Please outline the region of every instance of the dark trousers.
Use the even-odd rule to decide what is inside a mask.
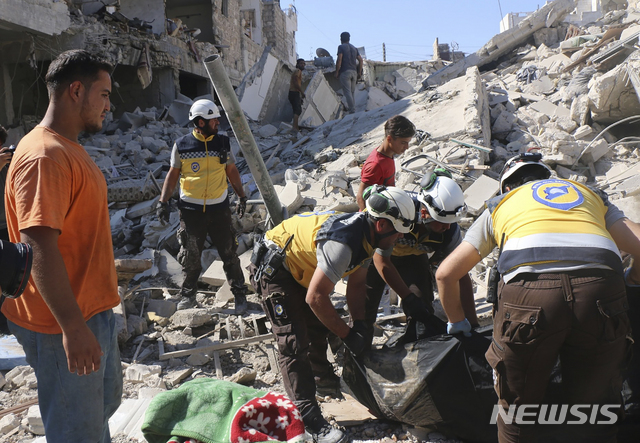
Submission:
[[[424,300],[430,312],[433,313],[433,309],[432,304],[434,299],[433,290],[433,286],[430,269],[429,259],[426,253],[422,255],[391,256],[391,261],[395,266],[406,285],[420,297]],[[379,274],[375,266],[372,262],[368,269],[366,281],[366,297],[365,318],[368,328],[368,339],[370,344],[373,338],[373,330],[380,302],[386,283]]]
[[[611,272],[595,269],[578,271],[568,274],[524,274],[504,285],[501,281],[497,309],[494,316],[493,342],[485,356],[494,369],[495,387],[500,405],[506,409],[511,405],[539,405],[543,403],[551,372],[559,356],[562,373],[562,404],[602,405],[607,404],[620,405],[623,370],[630,356],[630,342],[627,337],[631,331],[627,314],[628,306],[623,278]],[[616,425],[567,425],[564,432],[571,432],[571,442],[615,442]],[[541,428],[534,425],[507,424],[498,417],[499,442],[525,442],[536,441]],[[611,412],[621,412],[620,408]]]
[[[315,315],[305,300],[307,289],[300,285],[287,270],[281,268],[269,283],[263,277],[256,286],[262,298],[264,310],[271,323],[279,354],[278,360],[283,379],[283,384],[289,398],[293,400],[306,422],[321,412],[315,397],[316,387],[315,378],[336,377],[332,366],[327,359],[328,337],[329,331]],[[256,268],[250,265],[252,283],[253,282]]]
[[[201,256],[206,238],[208,234],[217,250],[223,263],[223,269],[233,294],[244,294],[246,290],[244,278],[237,252],[237,243],[231,221],[231,208],[228,205],[204,212],[198,210],[180,209],[180,228],[178,232],[178,238],[181,245],[180,256],[185,278],[182,288],[183,295],[195,295],[197,288],[197,281],[202,270],[201,261]]]

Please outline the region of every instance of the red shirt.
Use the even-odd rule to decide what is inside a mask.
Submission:
[[[393,159],[382,154],[376,148],[370,154],[364,164],[361,173],[361,179],[363,183],[370,185],[379,184],[387,186],[395,186],[395,163]]]

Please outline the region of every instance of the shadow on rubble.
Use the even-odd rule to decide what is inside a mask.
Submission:
[[[355,398],[369,409],[376,417],[436,430],[446,435],[459,438],[466,442],[497,442],[497,426],[490,423],[493,409],[497,402],[493,384],[493,372],[484,356],[491,342],[492,326],[477,329],[469,338],[451,336],[442,333],[435,335],[421,334],[415,335],[415,325],[410,324],[406,330],[412,332],[399,338],[394,337],[381,349],[373,350],[357,361],[350,354],[345,356],[343,378]],[[618,442],[636,442],[640,433],[640,345],[637,340],[634,346],[634,353],[622,391],[626,415],[619,427]],[[539,443],[579,441],[568,432],[576,430],[573,426],[545,425],[544,432],[538,439]],[[561,405],[561,371],[559,361],[552,372],[544,404]],[[640,294],[630,294],[630,320],[640,330]]]

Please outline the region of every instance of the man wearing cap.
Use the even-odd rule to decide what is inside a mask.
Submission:
[[[339,385],[339,380],[327,358],[327,336],[330,331],[339,337],[353,354],[358,355],[364,351],[365,279],[371,257],[391,248],[397,239],[409,231],[414,222],[415,208],[412,199],[400,188],[377,186],[365,192],[368,212],[348,213],[325,212],[300,214],[286,220],[265,233],[265,244],[269,251],[255,258],[251,271],[252,279],[263,298],[264,311],[271,322],[279,353],[279,362],[285,389],[302,414],[306,428],[316,442],[335,443],[346,441],[347,435],[334,428],[323,418],[316,399],[316,383],[321,380]],[[331,303],[330,295],[338,281],[348,275],[346,297],[353,326],[347,326]],[[285,254],[286,258],[278,269],[272,258],[273,251]]]
[[[182,298],[178,305],[178,309],[186,309],[196,305],[197,282],[201,271],[201,254],[208,234],[213,244],[217,249],[223,264],[224,271],[234,296],[236,314],[243,314],[247,309],[245,280],[236,250],[237,244],[231,220],[227,179],[240,200],[236,208],[239,218],[244,215],[247,200],[231,149],[228,137],[218,134],[220,112],[218,108],[211,100],[202,99],[194,102],[189,112],[189,118],[194,127],[193,132],[178,139],[173,146],[171,167],[165,179],[158,206],[157,216],[161,221],[168,222],[170,209],[168,201],[180,179],[180,197],[178,204],[180,211],[180,228],[178,232],[178,238],[181,245],[180,257],[185,278],[181,291]]]
[[[374,266],[370,266],[367,275],[366,323],[368,328],[367,343],[371,344],[373,337],[373,330],[381,298],[387,282],[393,285],[399,292],[405,312],[426,325],[429,332],[435,334],[444,332],[439,330],[443,324],[433,316],[434,310],[432,304],[434,299],[431,267],[439,263],[461,243],[462,239],[460,227],[457,223],[467,211],[463,193],[448,171],[438,168],[424,176],[418,195],[411,194],[418,211],[417,221],[412,230],[397,241],[392,251],[375,255],[373,259]],[[471,279],[467,273],[460,277],[461,298],[465,314],[474,328],[478,325]]]
[[[493,369],[499,408],[506,412],[512,405],[518,414],[527,411],[525,405],[543,405],[551,372],[559,356],[562,372],[563,397],[561,404],[594,406],[615,405],[611,412],[621,417],[621,396],[622,372],[630,353],[628,308],[620,249],[640,258],[640,227],[626,218],[623,213],[608,201],[605,195],[582,184],[568,180],[552,178],[550,169],[542,162],[540,154],[521,154],[506,163],[500,178],[501,195],[486,202],[487,208],[468,231],[462,243],[443,261],[436,274],[440,297],[449,320],[449,333],[469,333],[470,327],[460,303],[458,280],[498,245],[502,250],[497,265],[502,278],[498,286],[498,298],[494,313],[493,340],[485,356]],[[616,429],[615,420],[598,415],[595,419],[605,423],[568,426],[566,441],[594,442],[615,441]],[[535,441],[542,426],[524,424],[516,419],[509,424],[498,413],[498,433],[500,442]],[[636,284],[640,279],[640,266],[635,264],[628,272],[627,281]]]

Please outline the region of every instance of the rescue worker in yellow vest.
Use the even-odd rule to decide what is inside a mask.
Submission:
[[[549,413],[544,404],[551,371],[559,356],[562,374],[562,405],[582,405],[581,415],[588,409],[589,423],[560,428],[569,434],[560,441],[593,442],[616,441],[616,415],[621,416],[621,398],[622,372],[630,353],[628,306],[620,250],[640,258],[640,227],[632,222],[601,193],[576,182],[551,177],[551,171],[541,160],[541,155],[528,153],[514,157],[505,164],[499,183],[501,195],[488,201],[484,212],[468,231],[461,245],[444,260],[436,274],[440,298],[449,319],[448,332],[468,334],[470,328],[460,303],[458,280],[497,246],[502,247],[497,266],[501,276],[494,313],[493,340],[485,356],[494,370],[495,387],[499,400],[496,411],[499,442],[536,441],[539,433],[548,431],[543,423]],[[627,282],[637,282],[640,277],[637,259],[628,274]],[[567,413],[565,420],[579,421],[580,417]],[[514,408],[508,420],[510,405]],[[550,412],[556,418],[561,414]]]
[[[339,380],[327,358],[327,338],[330,331],[338,336],[353,354],[358,355],[364,351],[365,280],[368,266],[374,253],[390,250],[398,238],[409,232],[414,222],[415,208],[412,199],[401,188],[377,186],[367,193],[367,212],[351,213],[322,212],[300,214],[288,219],[265,233],[266,254],[253,252],[260,257],[252,258],[251,277],[263,299],[264,310],[271,323],[279,352],[279,363],[286,392],[301,412],[307,430],[315,442],[334,443],[346,441],[347,437],[343,432],[331,426],[323,417],[316,399],[316,382],[327,382],[339,385]],[[353,327],[344,322],[331,303],[330,295],[338,281],[348,275],[346,298]],[[282,251],[287,254],[282,267],[273,273],[271,254]]]
[[[239,173],[235,165],[235,159],[230,149],[229,137],[218,134],[219,120],[220,115],[218,107],[210,100],[202,99],[194,102],[189,111],[189,118],[194,127],[193,132],[178,139],[173,146],[171,166],[164,182],[158,206],[157,215],[161,221],[168,222],[170,209],[168,202],[179,179],[180,182],[180,198],[178,204],[180,212],[180,227],[178,231],[178,238],[181,248],[179,257],[183,266],[184,280],[181,291],[182,298],[178,305],[178,310],[196,306],[197,283],[201,270],[201,254],[208,234],[223,263],[223,269],[234,296],[236,314],[243,314],[247,309],[245,281],[236,250],[237,243],[232,225],[227,179],[240,200],[236,209],[240,218],[246,210],[246,198]]]
[[[368,345],[372,343],[374,326],[381,298],[387,282],[402,290],[400,295],[403,307],[410,303],[422,303],[427,315],[415,319],[424,323],[426,335],[437,335],[445,332],[445,324],[433,316],[434,310],[432,304],[434,299],[431,266],[439,263],[462,242],[461,229],[457,223],[464,215],[467,209],[462,191],[449,172],[441,168],[437,168],[423,177],[418,194],[410,193],[417,209],[416,222],[412,230],[397,241],[388,262],[380,253],[373,256],[373,264],[369,267],[366,280],[367,294],[366,308],[367,338]],[[465,314],[474,328],[478,326],[472,283],[469,275],[465,274],[460,278],[461,296]]]

